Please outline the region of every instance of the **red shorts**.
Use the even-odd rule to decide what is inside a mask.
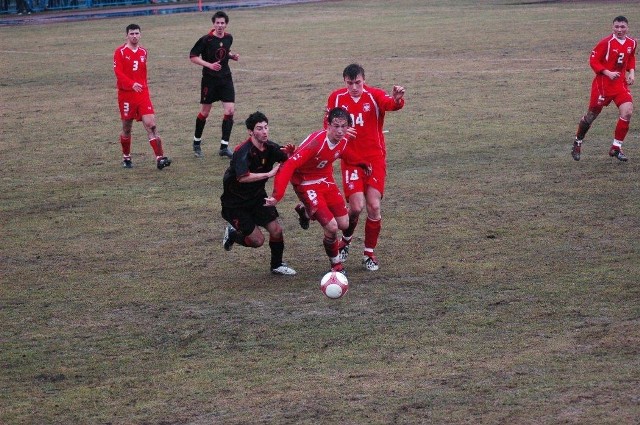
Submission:
[[[344,194],[347,199],[352,195],[356,193],[365,193],[367,187],[372,187],[379,191],[381,195],[384,195],[384,191],[386,175],[386,162],[384,158],[371,159],[372,173],[370,176],[366,176],[362,168],[354,165],[348,164],[343,161],[341,162],[342,178]]]
[[[322,181],[317,183],[300,185],[293,186],[298,197],[304,204],[311,217],[317,220],[323,227],[335,217],[347,216],[348,212],[344,199],[335,182]]]
[[[613,101],[618,107],[623,104],[628,102],[632,102],[633,100],[631,93],[626,85],[620,87],[619,89],[605,93],[599,83],[599,79],[595,78],[593,82],[591,92],[589,107],[591,109],[596,108],[600,109],[609,105]]]
[[[118,90],[118,103],[122,120],[132,120],[141,121],[143,115],[154,114],[154,109],[150,99],[149,91],[147,90],[141,93],[138,93],[134,91],[128,91]]]

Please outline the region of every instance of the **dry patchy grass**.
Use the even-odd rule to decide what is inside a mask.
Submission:
[[[0,421],[6,423],[521,423],[634,423],[640,415],[638,210],[640,146],[635,119],[628,137],[629,164],[618,164],[606,155],[616,111],[607,109],[592,128],[579,164],[568,156],[572,135],[586,102],[591,76],[586,59],[593,44],[609,30],[609,18],[625,12],[635,29],[640,17],[635,9],[621,10],[609,2],[447,2],[403,0],[392,2],[368,0],[232,11],[230,28],[242,62],[233,65],[238,93],[237,118],[232,145],[243,140],[242,118],[259,108],[270,116],[274,141],[298,141],[320,125],[327,94],[339,85],[342,68],[353,60],[364,64],[369,82],[388,89],[396,82],[407,86],[407,108],[388,115],[389,176],[380,253],[382,270],[368,274],[356,264],[363,231],[359,231],[349,269],[351,292],[337,303],[323,298],[316,285],[326,266],[318,228],[298,229],[291,190],[280,208],[287,241],[286,258],[300,274],[288,280],[268,274],[268,249],[222,251],[219,199],[225,162],[214,155],[219,130],[214,118],[205,130],[205,161],[192,159],[190,141],[197,109],[198,69],[188,62],[187,53],[197,37],[209,29],[209,16],[198,13],[135,18],[143,27],[143,44],[150,49],[150,77],[160,131],[175,164],[158,173],[140,127],[134,127],[134,170],[119,169],[118,119],[110,57],[130,19],[4,28],[1,94],[2,219],[0,333]]]

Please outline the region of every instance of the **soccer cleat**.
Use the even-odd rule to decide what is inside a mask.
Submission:
[[[340,262],[346,262],[349,252],[349,248],[350,244],[345,242],[344,240],[341,240],[339,246],[339,256]]]
[[[310,219],[307,216],[304,205],[302,204],[298,204],[295,208],[295,210],[299,216],[299,223],[301,228],[305,230],[309,228]]]
[[[571,153],[572,156],[575,161],[579,161],[580,160],[582,139],[580,140],[576,139],[573,144],[572,150]]]
[[[279,275],[296,275],[296,271],[287,265],[287,264],[283,262],[276,268],[272,268],[271,270],[272,274]]]
[[[364,255],[362,261],[364,268],[370,271],[375,271],[379,269],[379,264],[377,258],[372,254],[370,255]]]
[[[130,158],[124,158],[122,163],[122,167],[128,169],[133,168],[133,166],[132,162]]]
[[[162,157],[157,160],[157,167],[160,171],[161,170],[166,167],[170,166],[172,161],[167,157]]]
[[[235,233],[237,232],[231,225],[227,225],[224,232],[223,239],[223,247],[225,251],[229,251],[233,248],[232,247],[235,242]]]
[[[219,151],[219,156],[221,157],[225,157],[232,158],[233,155],[231,151],[228,147],[224,147],[226,148],[221,148]]]
[[[609,151],[609,156],[611,157],[615,157],[619,160],[625,162],[629,159],[626,156],[623,152],[621,148],[612,145]]]
[[[198,143],[197,145],[194,141],[193,146],[193,148],[194,154],[196,158],[204,158],[204,156],[201,147],[202,146]]]
[[[340,263],[334,264],[332,265],[331,270],[333,272],[338,272],[344,275],[345,276],[347,276],[347,274],[346,270],[341,262]]]

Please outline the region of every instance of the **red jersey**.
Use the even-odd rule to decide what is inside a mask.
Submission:
[[[133,91],[133,83],[140,83],[143,87],[144,91],[148,90],[147,83],[147,50],[140,46],[134,51],[129,48],[126,43],[117,48],[114,53],[114,70],[117,80],[117,89],[125,91]]]
[[[605,96],[613,95],[616,92],[627,87],[625,73],[630,70],[635,70],[635,53],[637,44],[636,40],[626,36],[625,41],[619,41],[613,34],[602,39],[594,48],[591,53],[590,62],[590,66],[596,74],[595,80]],[[601,72],[605,70],[616,72],[620,72],[621,77],[613,81]]]
[[[385,112],[399,110],[404,106],[404,98],[397,102],[389,95],[381,89],[365,85],[363,93],[357,102],[349,95],[347,87],[336,90],[329,96],[327,104],[327,114],[333,107],[341,107],[349,112],[357,132],[356,138],[349,141],[347,150],[355,152],[360,158],[367,159],[382,158],[386,157],[386,146],[383,131]],[[324,128],[328,127],[327,117],[325,113]]]
[[[346,137],[342,139],[332,147],[327,137],[327,130],[319,130],[310,134],[298,147],[290,158],[282,164],[275,177],[273,187],[273,196],[278,202],[282,199],[285,193],[288,182],[291,181],[294,186],[322,181],[330,182],[335,184],[333,173],[333,162],[344,154],[344,150],[348,144]]]

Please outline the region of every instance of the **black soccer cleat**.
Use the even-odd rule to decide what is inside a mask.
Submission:
[[[133,168],[133,166],[132,162],[130,158],[125,158],[124,160],[123,158],[122,167],[125,168],[129,169]]]
[[[622,149],[612,145],[609,151],[609,155],[610,157],[614,157],[621,161],[625,162],[629,160],[623,152]]]
[[[571,153],[572,156],[575,161],[579,161],[580,160],[581,152],[581,148],[582,140],[578,140],[576,139],[573,144],[572,150]]]
[[[299,223],[301,228],[305,230],[309,228],[310,220],[307,216],[305,208],[303,204],[297,204],[295,208],[296,213],[299,215]]]
[[[221,148],[219,151],[219,156],[222,157],[232,158],[233,155],[231,151],[228,147],[224,147],[226,148]]]
[[[157,168],[160,170],[171,165],[172,161],[167,157],[162,157],[157,160]]]
[[[235,241],[235,239],[234,241],[236,231],[231,225],[227,225],[224,232],[223,239],[223,247],[225,251],[230,251],[232,248]]]
[[[193,145],[194,156],[197,158],[204,158],[200,143],[198,143],[194,142]]]

